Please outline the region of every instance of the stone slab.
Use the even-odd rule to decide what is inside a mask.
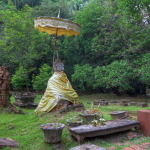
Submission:
[[[14,139],[8,138],[0,138],[0,148],[9,147],[13,147],[11,148],[18,147],[19,147],[19,146],[18,142],[13,140]]]
[[[124,131],[134,128],[139,128],[140,124],[140,122],[138,121],[133,120],[129,119],[119,119],[121,120],[109,121],[105,122],[105,125],[97,125],[96,127],[92,125],[80,125],[82,126],[68,128],[70,133],[71,138],[74,138],[78,140],[76,141],[80,143],[87,137],[93,137],[105,135],[114,133],[122,131]]]
[[[107,150],[105,148],[97,146],[98,145],[90,144],[84,144],[70,149],[68,150]]]

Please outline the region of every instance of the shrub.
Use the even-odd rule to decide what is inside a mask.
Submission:
[[[20,66],[18,70],[17,69],[15,73],[12,77],[11,80],[11,84],[12,84],[14,89],[22,89],[26,86],[27,87],[30,83],[29,84],[28,74],[27,70],[21,66]]]
[[[52,68],[46,64],[44,64],[40,67],[42,68],[39,68],[39,74],[36,76],[33,75],[32,86],[33,84],[33,89],[36,90],[44,90],[46,87],[48,80],[52,74]]]

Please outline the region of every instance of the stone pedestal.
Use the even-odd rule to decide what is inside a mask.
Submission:
[[[112,119],[114,120],[117,119],[121,119],[125,117],[126,111],[114,111],[116,112],[111,112],[110,114]]]
[[[140,120],[140,128],[143,134],[146,136],[150,137],[150,110],[140,110],[138,111],[138,115],[137,118],[139,122]]]
[[[65,126],[64,124],[58,123],[50,123],[42,125],[40,127],[42,130],[44,134],[44,139],[46,143],[56,143],[61,142],[61,138],[63,129]]]
[[[21,107],[30,107],[28,108],[32,107],[36,107],[37,105],[38,104],[34,103],[34,98],[35,100],[36,96],[30,92],[24,92],[22,93],[16,93],[14,94],[15,100],[14,105]]]

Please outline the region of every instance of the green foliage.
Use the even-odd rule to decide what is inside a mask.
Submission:
[[[17,71],[16,69],[15,75],[14,73],[11,79],[11,84],[12,84],[14,89],[22,89],[27,85],[29,85],[28,73],[26,69],[24,69],[21,65],[20,67]]]
[[[39,74],[37,76],[33,77],[32,83],[33,85],[33,89],[38,90],[44,90],[46,88],[47,82],[50,77],[52,74],[52,68],[46,64],[44,64],[40,67],[42,68],[39,68]]]
[[[138,19],[143,19],[145,16],[146,14],[147,16],[150,11],[150,7],[149,3],[150,4],[149,0],[131,0],[133,1],[129,0],[117,0],[119,9],[119,13],[123,14],[126,19],[131,19],[135,21],[139,20],[138,21],[140,20]]]
[[[40,5],[41,0],[11,0],[16,8],[18,9],[22,9],[26,4],[32,7],[37,6],[35,5]],[[2,0],[2,2],[6,3],[7,4],[8,4],[10,0]]]
[[[132,89],[132,85],[130,81],[134,78],[135,78],[134,72],[132,68],[124,61],[115,61],[109,65],[101,67],[97,67],[94,71],[95,81],[94,87],[99,87],[110,88],[117,89],[121,92],[123,91],[127,91]]]
[[[60,59],[65,62],[65,71],[70,79],[72,74],[73,83],[77,85],[82,89],[87,89],[92,87],[97,88],[107,88],[112,89],[116,88],[121,91],[136,90],[139,85],[149,85],[149,73],[149,65],[150,35],[149,37],[150,29],[149,4],[149,0],[109,0],[105,1],[99,0],[40,0],[15,0],[11,1],[5,0],[0,0],[0,65],[6,66],[11,74],[15,74],[15,68],[19,68],[21,65],[24,68],[33,68],[28,71],[28,78],[31,79],[33,73],[37,76],[38,68],[43,64],[48,64],[52,65],[52,56],[54,44],[54,35],[50,36],[45,33],[41,33],[34,29],[34,25],[33,23],[34,17],[45,16],[57,17],[59,8],[60,10],[60,17],[66,19],[71,19],[80,24],[81,28],[80,35],[76,37],[74,36],[69,37],[63,36],[59,37],[57,41],[57,49],[59,52]],[[120,69],[123,74],[119,73],[117,66],[123,67],[125,69]],[[78,64],[73,75],[73,69],[74,64]],[[85,64],[89,64],[86,69],[81,66]],[[91,69],[90,66],[92,66],[97,69]],[[93,76],[93,71],[88,70],[95,70]],[[104,73],[99,73],[100,71]]]
[[[46,0],[42,2],[40,6],[34,7],[32,12],[32,16],[36,17],[43,16],[57,17],[58,16],[59,8],[60,10],[60,16],[61,18],[65,18],[66,19],[71,17],[69,11],[69,9],[67,3],[62,1],[56,2],[54,2],[50,0]]]
[[[147,54],[143,54],[143,56],[139,58],[140,59],[135,62],[135,63],[138,67],[137,72],[140,78],[139,78],[141,82],[145,84],[146,85],[150,86],[150,53],[145,53]]]
[[[72,76],[72,80],[80,89],[84,90],[91,86],[92,86],[93,78],[92,79],[93,75],[93,68],[91,67],[87,64],[85,65],[81,65],[83,66],[77,65],[75,65],[74,68],[74,74]]]
[[[25,68],[33,67],[38,68],[40,62],[45,61],[49,61],[49,55],[52,56],[52,50],[50,53],[50,50],[52,46],[49,46],[51,38],[49,36],[34,29],[33,20],[33,18],[31,18],[31,14],[32,10],[30,7],[26,6],[20,11],[17,11],[13,6],[10,10],[2,11],[2,20],[4,25],[3,34],[2,40],[0,42],[1,50],[0,57],[1,55],[0,63],[5,66],[13,72],[10,73],[14,73],[13,70],[17,67],[22,66]]]

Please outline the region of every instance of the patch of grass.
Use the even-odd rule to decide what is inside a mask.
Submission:
[[[42,113],[37,115],[34,113],[34,109],[25,109],[21,108],[25,112],[24,116],[23,114],[10,114],[4,111],[0,111],[0,136],[4,138],[11,138],[19,142],[20,146],[17,150],[53,150],[53,148],[52,144],[47,144],[44,142],[44,138],[42,130],[40,128],[41,125],[48,123],[56,122],[61,123],[67,125],[66,120],[71,118],[75,116],[79,116],[79,112],[74,111],[63,114],[55,113]],[[142,142],[149,142],[150,138],[144,136],[142,137],[137,138],[128,142],[128,140],[123,135],[122,139],[119,133],[115,135],[115,138],[114,135],[105,136],[107,137],[91,138],[90,140],[86,140],[87,143],[91,143],[107,148],[111,146],[115,146],[117,148],[114,150],[119,150],[130,145],[139,144]],[[146,109],[150,109],[150,104],[147,108],[142,108],[138,106],[126,106],[111,105],[107,106],[100,106],[99,108],[99,112],[103,112],[105,120],[111,120],[109,113],[113,111],[117,111],[122,110],[129,112],[134,115],[136,116],[137,111],[139,110]],[[72,141],[69,135],[69,132],[66,125],[63,131],[62,138],[62,142],[65,146],[65,150],[69,150],[69,149],[78,145],[75,141]],[[86,109],[91,109],[91,105],[86,102],[90,102],[92,103],[94,99],[99,99],[97,98],[102,97],[102,95],[88,95],[84,96],[81,96],[80,100],[84,105]],[[107,95],[103,95],[104,99],[110,100],[116,98],[114,95]],[[35,102],[37,103],[40,101],[41,95],[37,95]],[[11,98],[11,102],[14,102],[14,98],[12,96]],[[118,142],[123,143],[123,145],[118,145]],[[8,150],[11,148],[4,148],[4,150]],[[111,139],[113,139],[120,139],[117,141]]]

